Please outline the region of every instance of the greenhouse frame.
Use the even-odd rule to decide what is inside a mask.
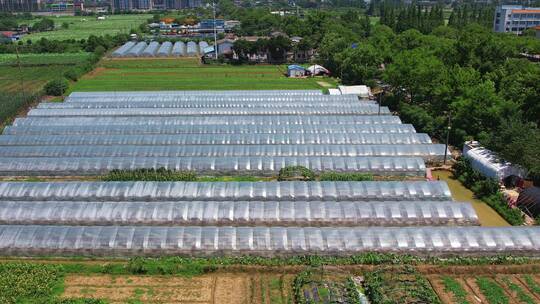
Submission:
[[[178,41],[179,42],[175,42],[171,51],[171,56],[179,57],[184,56],[186,55],[185,50],[186,47],[184,42]]]
[[[136,45],[136,43],[132,41],[129,41],[127,42],[113,52],[112,55],[114,57],[124,57],[130,49]]]
[[[0,175],[9,176],[76,176],[105,174],[111,170],[156,169],[163,168],[178,171],[193,171],[201,174],[218,175],[231,175],[240,174],[260,176],[276,176],[281,169],[290,166],[303,166],[315,172],[333,171],[340,172],[361,172],[378,175],[411,176],[425,177],[426,166],[422,158],[406,157],[318,157],[314,156],[290,157],[281,156],[277,157],[260,157],[256,156],[236,157],[217,157],[205,156],[203,157],[118,157],[80,158],[76,157],[64,158],[43,157],[35,158],[29,157],[17,158],[0,157]]]
[[[63,145],[233,145],[237,145],[310,144],[331,144],[335,145],[346,144],[356,144],[360,145],[373,144],[430,144],[431,140],[427,134],[421,133],[404,133],[384,134],[218,134],[186,134],[116,135],[87,135],[83,136],[73,135],[0,135],[0,146],[27,145],[40,146]]]
[[[0,227],[0,254],[7,256],[135,256],[208,256],[241,255],[273,256],[320,255],[342,256],[371,252],[387,253],[388,252],[431,256],[496,255],[500,254],[538,256],[540,252],[540,227],[398,227],[341,227],[301,227],[205,227],[189,226],[181,227],[113,226],[65,226],[5,225]]]
[[[265,95],[286,96],[295,95],[293,96],[301,95],[299,96],[308,95],[323,95],[322,90],[315,90],[310,90],[195,90],[173,91],[125,91],[103,92],[73,92],[67,97],[68,101],[72,98],[94,98],[113,97],[117,98],[136,97],[145,97],[149,98],[153,96],[232,96],[236,97]]]
[[[51,117],[72,116],[113,116],[117,117],[126,116],[170,116],[193,115],[214,115],[218,116],[231,115],[371,115],[379,113],[385,115],[391,114],[388,107],[379,107],[376,105],[371,105],[367,104],[352,108],[339,108],[335,107],[321,108],[281,108],[275,109],[264,107],[238,108],[234,109],[216,107],[212,108],[138,108],[112,109],[44,109],[42,108],[32,109],[26,114],[30,117],[39,116]]]
[[[139,57],[146,48],[147,46],[146,42],[139,42],[129,50],[124,57]]]
[[[125,125],[129,126],[140,125],[315,125],[319,126],[326,125],[348,125],[352,124],[369,125],[392,124],[400,124],[401,120],[398,116],[384,115],[370,115],[332,116],[282,115],[274,116],[270,115],[266,116],[249,116],[245,115],[231,116],[212,116],[195,115],[191,116],[162,117],[150,116],[126,117],[34,117],[16,118],[13,123],[14,126],[53,126],[76,125],[84,126],[91,125]]]
[[[417,132],[411,124],[404,124],[356,125],[352,124],[348,125],[329,125],[316,126],[312,125],[137,125],[133,126],[119,125],[80,125],[48,126],[44,128],[40,126],[5,126],[3,133],[5,135],[79,135],[86,134],[90,135],[95,134],[125,135],[134,134],[269,134],[292,134],[296,133],[307,134],[335,134],[346,133],[348,134],[411,133]]]
[[[450,190],[445,182],[437,181],[402,181],[320,182],[314,181],[308,182],[291,181],[287,182],[113,182],[0,182],[0,198],[5,201],[150,201],[303,201],[452,201]]]
[[[160,46],[159,42],[153,41],[148,44],[148,45],[141,54],[142,57],[155,57],[156,54]]]
[[[186,53],[185,51],[186,56],[196,56],[198,53],[198,47],[197,43],[193,42],[194,41],[190,41],[186,43]]]
[[[0,225],[140,225],[163,226],[173,225],[232,226],[297,226],[308,227],[333,226],[429,226],[452,225],[480,225],[475,211],[470,203],[461,203],[450,201],[352,202],[318,202],[284,201],[280,202],[242,201],[235,202],[225,201],[147,202],[78,202],[62,201],[58,202],[48,201],[44,202],[4,201],[0,203]]]
[[[51,157],[55,158],[64,157],[186,157],[240,157],[251,156],[274,157],[299,156],[314,156],[363,157],[420,157],[427,162],[439,162],[444,159],[445,145],[439,144],[405,145],[325,145],[315,144],[313,145],[194,145],[170,146],[157,146],[153,145],[141,146],[128,145],[114,146],[0,146],[0,156],[5,157]]]
[[[168,57],[171,55],[171,51],[173,47],[173,44],[169,41],[165,41],[167,42],[162,43],[158,50],[156,55],[159,57]]]

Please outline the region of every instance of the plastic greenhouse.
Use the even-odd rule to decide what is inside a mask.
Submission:
[[[192,41],[188,41],[186,45],[186,55],[189,56],[196,56],[198,52],[198,45],[194,42]]]
[[[106,92],[72,92],[68,98],[88,98],[92,97],[95,98],[112,97],[110,96],[119,97],[136,97],[165,96],[233,96],[237,97],[246,96],[256,96],[273,94],[277,96],[298,95],[323,95],[322,90],[201,90],[191,91],[188,90],[184,91],[128,91]]]
[[[157,56],[160,57],[166,57],[170,56],[170,55],[173,45],[171,42],[167,41],[163,43],[162,43],[157,52]]]
[[[166,116],[195,115],[218,115],[222,116],[229,115],[372,115],[378,113],[378,107],[374,105],[364,105],[352,108],[337,108],[333,107],[323,108],[283,108],[275,109],[263,107],[239,108],[197,108],[137,108],[115,109],[33,109],[28,112],[27,116],[118,116],[153,116],[151,115]],[[390,114],[388,107],[381,107],[381,114]]]
[[[0,182],[0,198],[4,201],[151,201],[298,201],[451,201],[451,191],[445,182],[434,181],[430,182],[422,181],[389,182],[383,181],[348,182],[308,182],[293,181],[289,182],[137,182]]]
[[[136,43],[132,41],[129,41],[114,51],[112,54],[113,57],[122,57],[126,56],[127,53]]]
[[[129,50],[126,54],[126,56],[134,57],[138,57],[141,56],[142,52],[146,49],[147,45],[145,42],[139,42]]]
[[[426,161],[439,162],[443,160],[445,146],[441,144],[402,145],[324,145],[317,144],[313,145],[219,145],[215,146],[207,145],[157,146],[153,145],[139,146],[132,145],[110,146],[0,146],[0,156],[5,157],[135,157],[230,157],[262,156],[267,157],[305,156],[348,157],[420,157]]]
[[[156,54],[160,46],[161,45],[157,42],[153,41],[154,42],[150,42],[149,44],[144,50],[141,55],[144,57],[154,57]]]
[[[149,104],[173,103],[194,104],[198,102],[202,102],[210,104],[240,104],[264,104],[268,102],[272,102],[277,104],[286,103],[309,102],[328,102],[352,104],[358,105],[365,104],[374,104],[375,102],[371,100],[364,101],[360,101],[351,95],[297,95],[284,93],[283,95],[278,95],[270,93],[266,93],[258,95],[245,95],[241,96],[225,95],[177,95],[163,96],[159,95],[153,96],[125,96],[117,97],[111,96],[105,97],[71,97],[64,103],[58,105],[75,106],[79,103],[94,107],[101,103],[109,104],[116,103],[120,103],[132,104],[132,106]],[[46,105],[45,102],[39,105]]]
[[[239,255],[286,256],[307,254],[328,255],[348,255],[366,252],[391,252],[433,256],[464,255],[494,255],[502,253],[516,255],[538,256],[540,249],[540,227],[503,227],[499,228],[475,227],[362,227],[350,228],[326,227],[322,228],[310,227],[206,227],[186,226],[182,227],[116,226],[28,226],[8,225],[0,227],[0,254],[10,256],[16,255],[33,256],[51,255],[62,256],[77,255],[100,256],[142,256],[184,255],[191,256]]]
[[[360,116],[356,115],[346,116],[309,116],[305,115],[299,116],[295,115],[261,116],[223,116],[225,117],[213,116],[195,115],[191,116],[163,117],[152,116],[126,117],[34,117],[16,118],[13,124],[15,126],[53,126],[76,125],[85,126],[90,125],[94,126],[99,125],[127,125],[125,126],[144,125],[314,125],[318,126],[327,125],[348,125],[352,124],[367,125],[390,124],[398,124],[402,122],[398,116],[382,115],[372,115]]]
[[[171,51],[171,56],[180,57],[180,56],[184,56],[186,55],[185,50],[185,43],[180,41],[176,42],[175,42]]]
[[[8,135],[42,135],[111,134],[125,135],[132,134],[263,134],[267,133],[278,134],[298,133],[317,134],[333,134],[346,133],[350,134],[393,133],[416,133],[414,127],[410,124],[385,124],[373,125],[351,124],[349,125],[323,125],[319,126],[307,125],[142,125],[138,126],[112,125],[81,125],[49,126],[45,128],[38,126],[8,126],[4,128],[3,134]]]
[[[46,175],[67,176],[92,175],[104,174],[113,169],[137,169],[152,168],[156,169],[163,168],[180,171],[194,171],[198,173],[216,175],[241,174],[263,176],[272,176],[277,174],[281,168],[289,166],[303,166],[317,172],[326,171],[349,172],[362,172],[380,175],[393,175],[424,176],[426,168],[422,158],[384,157],[325,157],[307,156],[297,157],[293,156],[267,157],[250,156],[240,157],[216,157],[207,156],[203,157],[118,157],[80,158],[76,157],[68,158],[63,157],[59,158],[46,157],[36,158],[14,158],[0,157],[0,175],[17,176],[42,176]]]
[[[258,145],[265,144],[269,145],[280,144],[361,144],[427,144],[432,143],[428,135],[423,133],[404,133],[400,134],[225,134],[221,135],[209,134],[178,134],[124,135],[88,135],[84,136],[72,135],[4,135],[0,136],[0,146],[27,145],[121,145],[199,145],[203,144],[210,145]]]
[[[201,55],[202,54],[204,53],[204,49],[210,45],[205,41],[200,41],[198,44]]]
[[[379,226],[478,225],[478,218],[472,206],[468,203],[427,201],[397,202],[317,202],[287,201],[277,202],[243,201],[234,202],[226,201],[147,202],[72,202],[68,201],[50,202],[33,201],[0,202],[0,224],[25,225],[139,225],[165,226],[172,225],[253,226]]]

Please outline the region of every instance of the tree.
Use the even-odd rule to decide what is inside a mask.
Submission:
[[[361,43],[355,49],[349,48],[338,55],[341,60],[340,66],[342,77],[342,82],[346,84],[365,84],[371,81],[379,75],[379,67],[382,62],[382,59],[373,45]]]
[[[67,22],[63,22],[61,26],[63,30],[64,29],[68,29],[69,28],[69,24]]]
[[[50,19],[46,18],[42,18],[41,20],[37,22],[32,26],[32,30],[37,31],[44,31],[53,30],[54,28],[54,21]]]
[[[267,42],[267,49],[270,55],[271,61],[276,61],[281,62],[286,60],[286,53],[292,49],[292,43],[290,39],[284,36],[278,35],[280,36],[270,38]]]
[[[62,96],[65,92],[67,89],[69,85],[68,81],[64,78],[60,78],[62,79],[55,79],[50,81],[46,84],[44,88],[47,95],[58,96]]]

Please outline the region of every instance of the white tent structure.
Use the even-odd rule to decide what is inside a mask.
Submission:
[[[307,68],[307,70],[313,75],[326,75],[330,74],[330,71],[322,66],[318,65],[313,65]]]
[[[343,95],[352,94],[356,95],[362,98],[367,98],[370,96],[371,92],[370,93],[370,88],[365,85],[345,86],[341,85],[340,84],[339,89]]]
[[[485,176],[500,181],[509,176],[515,175],[523,178],[526,174],[525,170],[518,166],[501,159],[493,152],[483,147],[476,141],[469,141],[464,143],[463,155],[470,160],[471,166]]]

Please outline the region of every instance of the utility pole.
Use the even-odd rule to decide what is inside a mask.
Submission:
[[[214,48],[215,58],[217,61],[218,57],[218,52],[217,37],[216,12],[216,4],[214,0],[213,2],[213,17],[214,35]]]
[[[447,155],[448,147],[449,143],[449,139],[451,128],[451,112],[449,112],[448,115],[448,121],[446,139],[445,146],[444,159],[443,164],[446,165]]]

